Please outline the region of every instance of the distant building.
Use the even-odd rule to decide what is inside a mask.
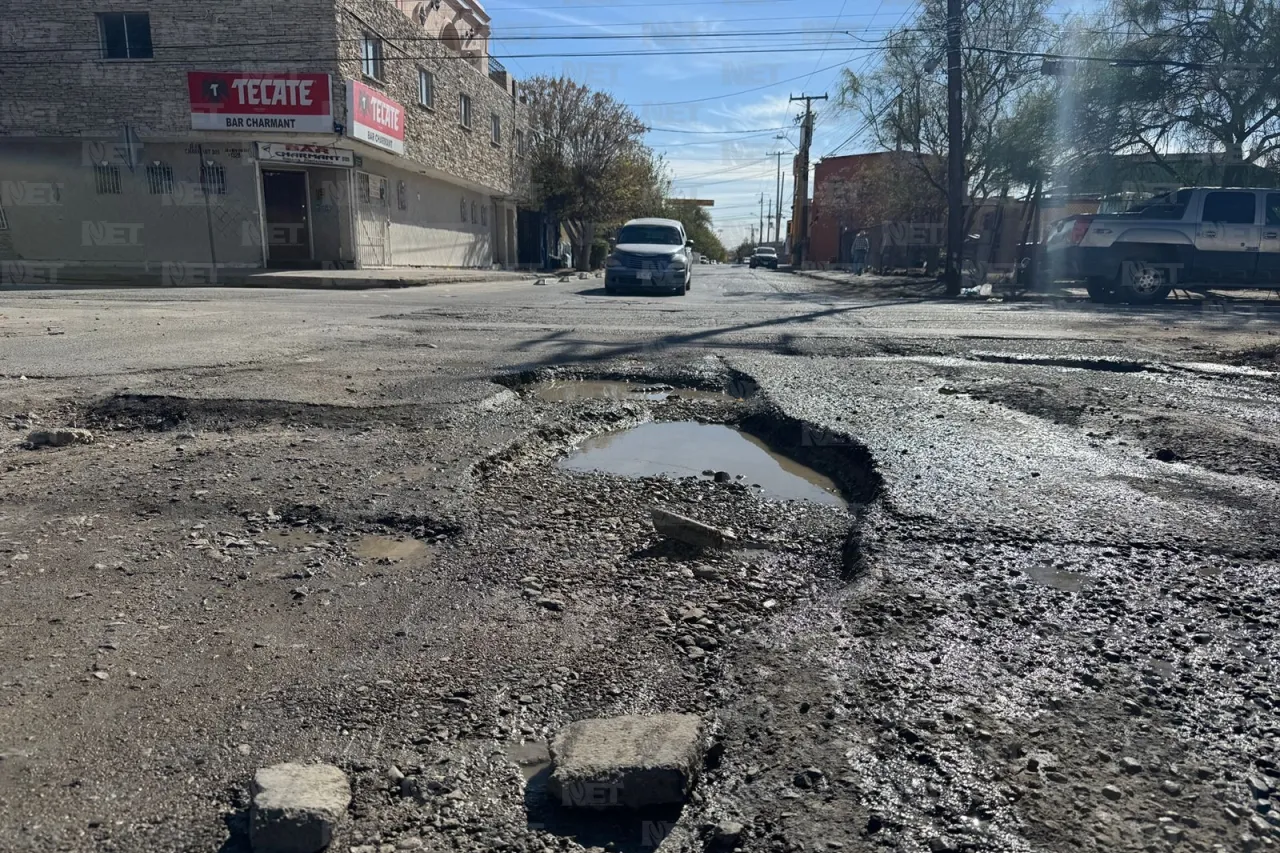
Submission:
[[[0,260],[50,260],[85,266],[172,270],[176,279],[225,267],[302,266],[510,266],[546,252],[520,243],[544,239],[547,229],[537,213],[519,208],[527,192],[528,110],[511,75],[488,54],[490,18],[477,0],[301,0],[198,4],[153,0],[148,4],[84,3],[73,0],[7,0],[4,27],[10,43],[32,51],[6,69],[0,97]]]

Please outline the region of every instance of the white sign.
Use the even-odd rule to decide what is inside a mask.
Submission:
[[[355,159],[353,150],[315,145],[284,143],[269,143],[257,142],[256,147],[258,160],[306,165],[316,165],[340,168],[353,168]]]
[[[398,154],[403,154],[405,147],[405,113],[402,105],[362,82],[351,80],[348,84],[348,132],[351,137]]]

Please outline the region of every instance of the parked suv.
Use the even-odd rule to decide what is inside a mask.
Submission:
[[[663,291],[682,295],[691,288],[691,269],[693,262],[692,241],[688,240],[683,225],[677,220],[654,218],[645,218],[628,221],[618,233],[615,247],[606,260],[605,283],[606,292],[612,294],[624,289]]]
[[[779,261],[776,251],[773,247],[762,246],[756,248],[753,253],[750,260],[750,268],[754,269],[758,266],[764,266],[777,270]]]
[[[1050,278],[1083,280],[1093,301],[1121,300],[1137,304],[1162,301],[1176,285],[1193,283],[1235,287],[1280,289],[1280,190],[1241,188],[1184,188],[1141,203],[1124,213],[1070,216],[1055,223],[1044,245]]]

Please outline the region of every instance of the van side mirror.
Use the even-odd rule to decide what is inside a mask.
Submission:
[[[690,248],[694,247],[694,241],[690,240],[686,240],[686,246]]]

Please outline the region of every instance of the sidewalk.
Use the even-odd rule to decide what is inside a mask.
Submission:
[[[536,273],[496,270],[451,268],[384,268],[307,270],[213,269],[207,264],[169,264],[162,270],[150,271],[76,267],[54,263],[10,262],[0,269],[0,291],[36,289],[97,288],[237,287],[258,288],[361,290],[488,282],[531,283],[540,277]]]

